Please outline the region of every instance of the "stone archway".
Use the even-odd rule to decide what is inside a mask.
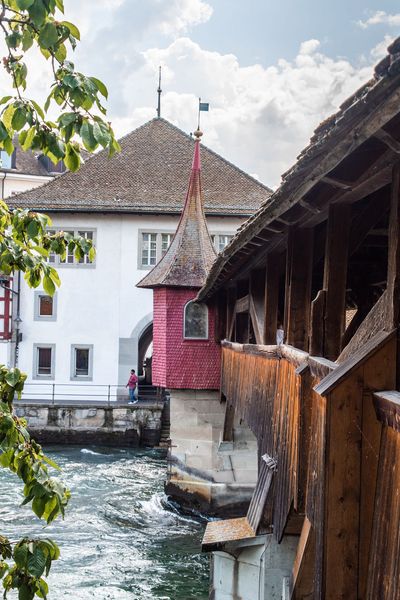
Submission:
[[[139,376],[143,375],[143,367],[145,360],[146,354],[153,340],[153,322],[150,322],[143,331],[139,339],[138,346],[138,374]],[[146,359],[146,383],[151,385],[151,359],[150,357]]]
[[[144,339],[150,325],[152,329],[153,317],[153,313],[151,312],[141,318],[131,332],[129,337],[123,338],[119,338],[119,350],[118,373],[118,381],[120,385],[125,385],[131,369],[134,368],[138,372],[141,365],[140,359],[143,363],[143,359],[149,344],[147,345],[142,358],[139,357],[139,343],[143,336]],[[145,345],[143,341],[141,345]]]

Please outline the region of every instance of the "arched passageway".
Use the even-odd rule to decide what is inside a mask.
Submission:
[[[144,374],[146,375],[145,383],[150,385],[152,383],[151,378],[152,347],[153,337],[153,322],[150,322],[145,328],[142,332],[139,338],[138,345],[138,375],[140,376]]]

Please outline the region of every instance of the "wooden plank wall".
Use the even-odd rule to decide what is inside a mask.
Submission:
[[[272,434],[273,428],[272,418],[273,412],[273,406],[278,370],[279,360],[277,356],[266,357],[255,354],[249,354],[241,350],[239,344],[237,349],[223,347],[223,365],[221,381],[221,390],[227,400],[227,407],[233,407],[236,414],[239,418],[245,421],[258,440],[260,454],[267,453],[271,455],[273,444],[269,441],[274,438]]]
[[[279,366],[277,385],[274,402],[273,419],[273,431],[274,435],[272,456],[276,459],[278,466],[275,479],[274,494],[273,522],[275,536],[279,542],[282,538],[290,510],[293,504],[297,504],[299,464],[299,436],[300,414],[300,382],[301,376],[296,373],[297,365],[285,359],[281,359]]]

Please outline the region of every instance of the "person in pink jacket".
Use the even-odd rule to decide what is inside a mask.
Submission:
[[[134,369],[132,369],[131,372],[130,377],[127,384],[126,385],[129,389],[129,403],[135,403],[138,401],[135,396],[135,393],[138,382],[138,378],[136,374]]]

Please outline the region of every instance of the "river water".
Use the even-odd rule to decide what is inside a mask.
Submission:
[[[9,472],[0,471],[0,533],[14,540],[33,535],[53,538],[61,546],[61,558],[54,563],[48,580],[50,588],[49,600],[83,600],[95,598],[99,600],[205,600],[208,596],[208,558],[200,553],[200,545],[204,524],[191,518],[180,515],[167,503],[162,489],[166,474],[166,459],[160,451],[97,448],[58,447],[45,450],[62,467],[62,477],[73,493],[64,521],[58,521],[45,528],[27,507],[17,508],[21,500],[21,487]]]

